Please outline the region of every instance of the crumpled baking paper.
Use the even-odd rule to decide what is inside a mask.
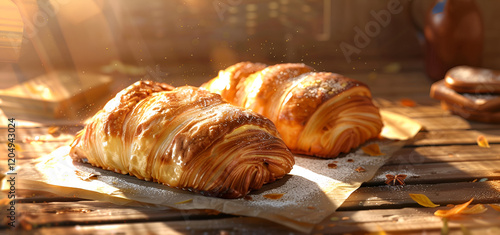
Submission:
[[[247,198],[237,199],[223,199],[204,196],[181,190],[171,188],[157,183],[144,181],[128,175],[123,175],[91,166],[87,164],[73,162],[69,155],[70,146],[61,147],[50,154],[29,163],[22,164],[17,176],[20,180],[16,188],[25,189],[47,191],[63,196],[105,201],[126,205],[147,205],[166,206],[179,209],[213,209],[223,213],[263,218],[284,225],[302,232],[310,232],[315,225],[333,213],[362,183],[370,180],[381,166],[399,149],[404,145],[404,140],[411,138],[420,130],[421,126],[416,122],[403,116],[383,110],[382,115],[385,126],[382,132],[384,139],[369,141],[365,145],[377,143],[384,155],[380,156],[369,156],[359,148],[333,159],[320,159],[296,154],[296,163],[291,172],[282,179],[264,186],[260,190],[251,192]],[[278,199],[270,199],[264,196],[270,194],[283,195]],[[4,178],[2,185],[2,190],[9,190]],[[334,163],[336,168],[327,166]]]

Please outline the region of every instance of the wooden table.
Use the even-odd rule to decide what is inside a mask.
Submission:
[[[366,82],[371,88],[377,104],[381,108],[405,115],[421,123],[425,127],[384,165],[376,175],[407,173],[406,186],[388,186],[379,176],[364,184],[350,196],[338,210],[315,227],[310,234],[376,233],[439,234],[444,227],[443,221],[432,214],[438,209],[447,209],[446,204],[461,204],[474,197],[473,204],[500,204],[500,126],[466,121],[441,109],[439,102],[429,97],[430,82],[422,72],[407,72],[403,73],[367,73],[349,74],[349,76]],[[169,234],[301,234],[291,229],[262,219],[222,214],[204,210],[186,211],[153,208],[120,206],[104,202],[64,197],[41,191],[16,190],[16,230],[11,230],[5,223],[0,226],[0,234]],[[17,143],[21,147],[16,156],[18,161],[30,161],[66,143],[83,125],[64,125],[60,122],[35,122],[27,126],[16,126]],[[500,212],[486,205],[488,209],[484,214],[466,215],[448,221],[449,234],[500,234]],[[424,194],[441,207],[428,209],[419,205],[409,197],[409,193]],[[490,143],[490,148],[479,147],[476,142],[479,135],[484,135]],[[1,126],[0,141],[7,143],[7,126]],[[2,164],[7,164],[7,149],[2,147],[0,154]],[[407,103],[401,102],[402,98],[416,102],[412,108]],[[3,220],[6,212],[1,211]]]

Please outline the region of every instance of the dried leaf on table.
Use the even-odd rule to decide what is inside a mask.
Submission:
[[[438,210],[433,214],[436,216],[443,217],[447,218],[460,213],[467,208],[469,204],[473,201],[473,198],[468,201],[468,202],[454,206],[454,207],[448,210]]]
[[[483,213],[488,209],[482,204],[477,204],[469,208],[467,208],[460,212],[460,214],[479,214]]]
[[[400,100],[401,105],[408,107],[414,107],[416,106],[416,102],[411,99],[407,98],[404,98]]]
[[[426,195],[422,194],[409,194],[412,199],[419,204],[425,207],[436,207],[440,206],[438,204],[434,204]]]
[[[361,148],[365,154],[368,154],[370,156],[381,156],[386,154],[382,153],[378,144],[374,143],[375,144],[372,144],[365,146]]]
[[[490,148],[490,146],[487,139],[483,135],[479,135],[481,136],[478,136],[477,141],[478,146],[481,147],[486,148]]]

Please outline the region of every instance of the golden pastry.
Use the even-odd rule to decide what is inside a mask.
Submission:
[[[338,74],[323,72],[313,72],[313,69],[303,64],[279,64],[263,68],[245,77],[238,73],[239,68],[261,68],[250,62],[242,62],[221,71],[217,77],[202,85],[203,88],[213,92],[219,93],[232,104],[251,109],[265,116],[274,122],[283,139],[292,152],[311,155],[326,158],[332,158],[341,153],[346,153],[370,139],[378,137],[383,126],[378,108],[373,104],[370,90],[365,84]],[[235,94],[233,97],[224,94]],[[223,81],[232,81],[229,83]]]
[[[70,155],[75,160],[88,162],[92,165],[123,174],[129,174],[148,181],[156,181],[172,187],[196,192],[209,196],[228,198],[244,197],[249,191],[260,188],[264,184],[272,182],[288,173],[294,164],[293,156],[286,146],[272,122],[257,113],[234,106],[224,101],[220,95],[190,86],[175,88],[164,84],[152,82],[137,82],[122,91],[106,104],[104,108],[95,115],[77,135],[73,143]]]

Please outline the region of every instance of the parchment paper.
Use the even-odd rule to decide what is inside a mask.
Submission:
[[[405,139],[412,138],[421,128],[420,124],[403,116],[388,112],[382,112],[385,127],[382,134],[392,138],[370,141],[364,145],[375,143],[379,144],[383,156],[370,156],[366,154],[359,148],[354,150],[350,153],[342,155],[335,159],[320,159],[296,154],[296,164],[287,176],[273,183],[266,185],[261,189],[250,193],[251,199],[222,199],[203,196],[189,192],[170,188],[157,183],[144,181],[128,175],[123,175],[93,167],[88,164],[74,163],[68,155],[70,146],[61,147],[50,154],[42,157],[33,162],[22,165],[18,172],[19,184],[16,188],[47,191],[63,196],[75,197],[112,202],[118,204],[138,204],[164,206],[180,209],[213,209],[223,213],[264,218],[303,232],[310,232],[315,225],[331,214],[363,183],[371,179],[379,168],[391,157],[393,153],[402,147]],[[270,199],[263,196],[269,194],[284,194],[280,199]],[[5,180],[2,184],[2,190],[9,190]],[[331,163],[336,164],[336,169],[327,166]],[[88,179],[80,175],[96,175]],[[365,171],[358,172],[361,166]]]

